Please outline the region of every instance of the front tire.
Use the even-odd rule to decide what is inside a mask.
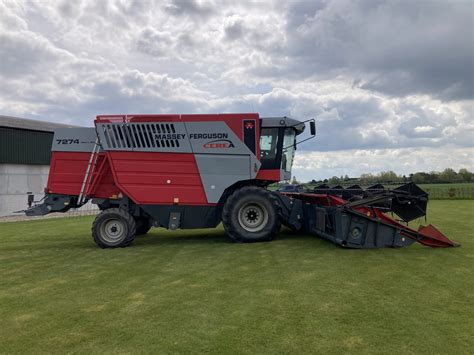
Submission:
[[[92,235],[95,242],[100,248],[110,248],[125,247],[131,244],[135,238],[136,230],[136,223],[132,216],[125,210],[118,208],[111,208],[101,212],[96,218],[92,226]]]
[[[223,225],[227,233],[232,240],[236,242],[260,242],[273,240],[280,228],[280,223],[278,213],[278,207],[276,201],[270,192],[262,188],[249,186],[237,190],[229,197],[224,205],[222,216]]]

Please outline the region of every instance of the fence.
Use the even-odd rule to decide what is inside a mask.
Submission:
[[[424,187],[422,184],[421,188],[426,191],[429,195],[430,200],[447,200],[474,199],[474,186],[450,186],[442,185],[438,186],[434,185]]]
[[[89,202],[80,208],[73,208],[68,211],[64,213],[51,213],[44,216],[27,217],[22,213],[0,217],[0,222],[11,222],[16,221],[45,219],[54,218],[75,217],[94,216],[100,212],[99,208],[95,205]]]

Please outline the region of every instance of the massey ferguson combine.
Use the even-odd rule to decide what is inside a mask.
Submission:
[[[296,139],[309,124],[311,138],[315,136],[315,120],[302,122],[286,117],[263,118],[253,114],[179,115],[129,115],[97,116],[94,128],[68,128],[56,130],[53,143],[50,172],[44,198],[25,212],[29,216],[44,215],[53,212],[63,212],[80,207],[89,201],[98,205],[101,211],[92,225],[92,236],[97,245],[103,248],[125,247],[132,243],[136,235],[146,234],[152,226],[170,229],[215,228],[221,221],[229,237],[235,242],[254,242],[269,241],[275,238],[282,224],[294,230],[312,234],[348,248],[404,247],[416,242],[433,247],[445,247],[457,245],[431,225],[415,230],[403,224],[425,215],[429,195],[412,183],[390,190],[377,185],[365,190],[357,186],[346,189],[322,186],[310,191],[286,193],[273,192],[267,189],[270,184],[290,179],[292,164],[297,144]]]

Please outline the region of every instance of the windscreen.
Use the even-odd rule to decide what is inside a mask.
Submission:
[[[291,172],[292,165],[295,152],[295,141],[296,133],[294,128],[286,128],[284,132],[283,144],[282,165],[282,169],[287,172]]]

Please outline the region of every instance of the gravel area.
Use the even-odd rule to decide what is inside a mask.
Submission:
[[[75,210],[64,213],[52,213],[44,216],[40,216],[28,217],[21,213],[15,215],[7,216],[0,217],[0,223],[5,222],[12,222],[23,221],[36,220],[56,218],[61,218],[76,217],[96,215],[100,211],[97,209],[92,209],[90,210],[85,210],[83,211],[79,210]]]

